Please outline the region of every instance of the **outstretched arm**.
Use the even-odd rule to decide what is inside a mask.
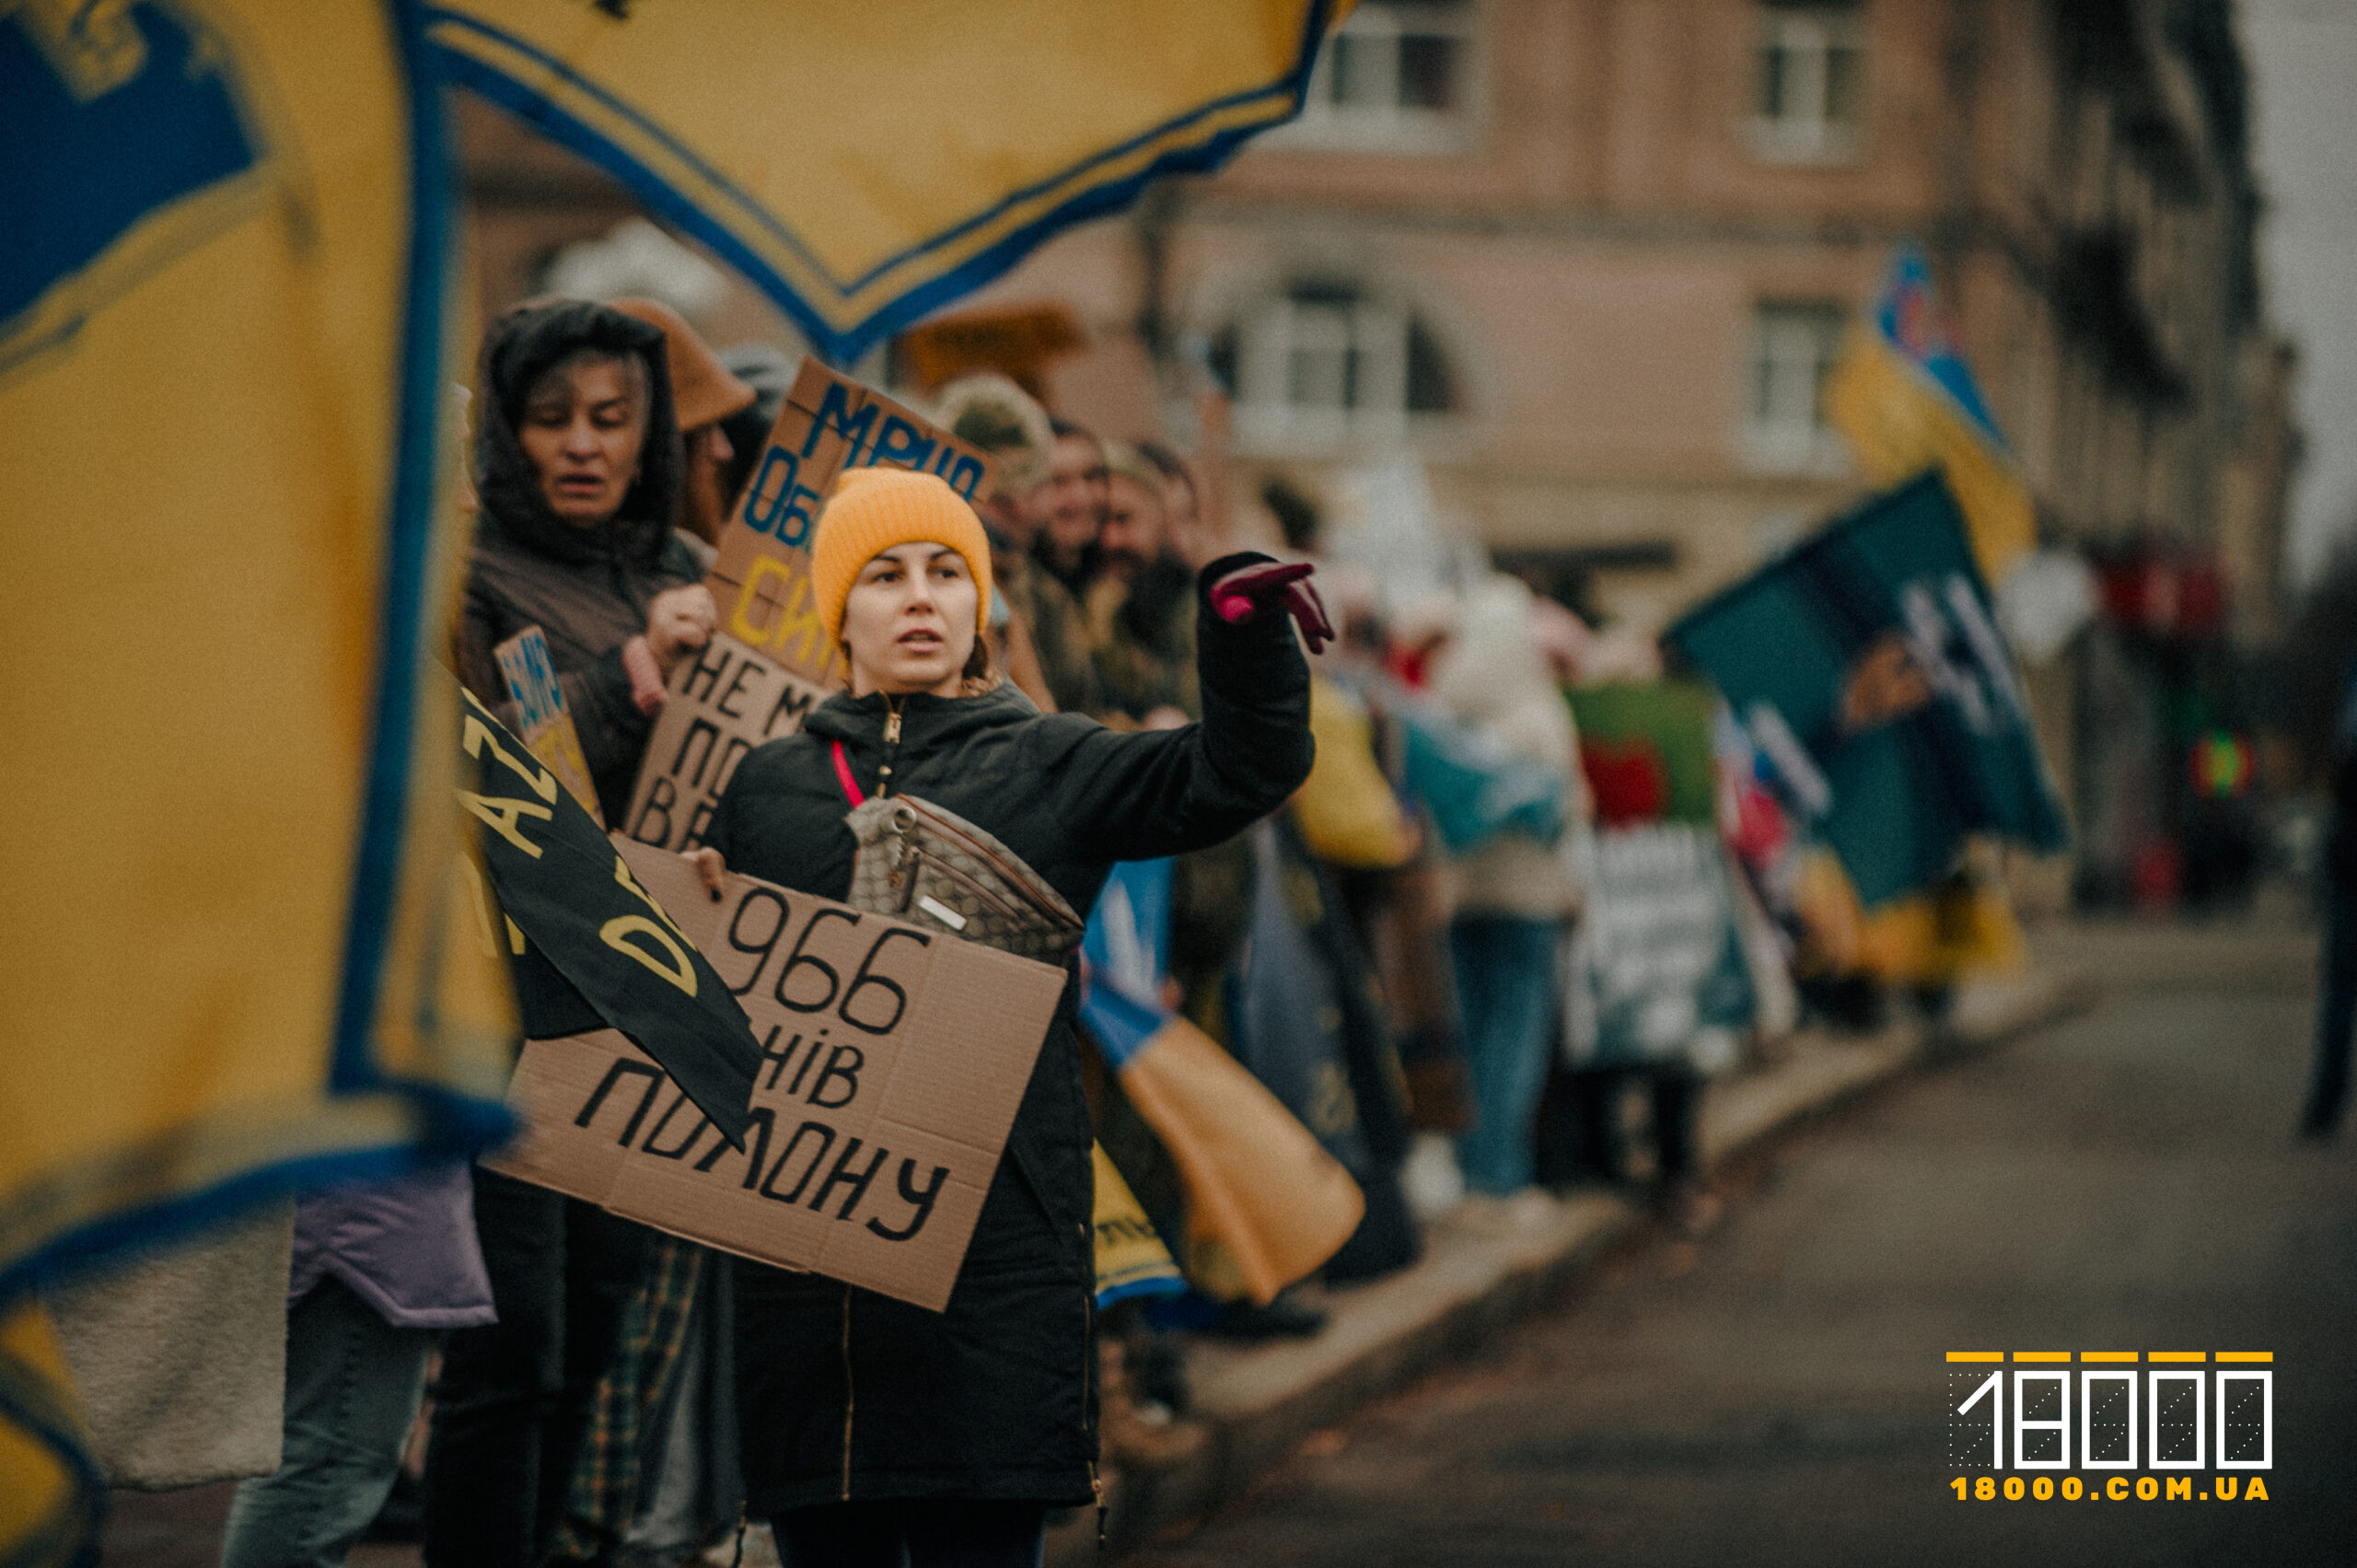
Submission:
[[[1058,721],[1045,730],[1055,754],[1043,759],[1042,776],[1053,781],[1059,815],[1078,845],[1108,860],[1143,859],[1184,853],[1222,842],[1283,805],[1307,775],[1315,750],[1308,726],[1308,673],[1293,620],[1297,596],[1315,605],[1305,568],[1286,568],[1262,555],[1246,552],[1213,562],[1198,577],[1197,660],[1203,719],[1178,729],[1124,735],[1082,721]]]

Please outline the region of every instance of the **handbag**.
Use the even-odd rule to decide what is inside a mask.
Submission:
[[[847,905],[935,928],[958,938],[1061,967],[1080,946],[1086,927],[1067,901],[1004,842],[975,824],[919,796],[858,797],[838,742],[835,764],[853,808],[844,817],[857,844]],[[1092,1141],[1094,1295],[1099,1307],[1130,1295],[1168,1294],[1184,1287],[1176,1265],[1124,1184],[1104,1179],[1112,1167]],[[1010,1140],[1007,1154],[1046,1211],[1045,1194]]]
[[[865,799],[845,817],[858,846],[846,903],[946,932],[958,938],[1059,966],[1080,946],[1086,926],[1068,902],[1016,854],[993,835],[956,814],[916,796],[894,796]]]

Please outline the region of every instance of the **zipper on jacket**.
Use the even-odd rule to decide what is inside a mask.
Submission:
[[[887,749],[885,761],[879,765],[877,796],[881,797],[891,794],[892,761],[896,759],[900,741],[902,717],[897,700],[887,694],[887,715],[884,729],[884,739]]]
[[[851,1334],[852,1286],[843,1286],[841,1351],[845,1380],[845,1392],[841,1487],[841,1501],[852,1501],[852,1476],[854,1398],[853,1393]]]

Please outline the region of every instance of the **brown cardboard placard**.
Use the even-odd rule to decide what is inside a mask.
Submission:
[[[674,673],[671,691],[651,734],[623,832],[635,842],[675,852],[702,845],[714,810],[745,754],[772,739],[792,734],[828,691],[725,633],[717,633],[692,659],[683,657]]]
[[[809,580],[807,552],[819,514],[843,469],[878,465],[935,472],[970,503],[984,492],[990,469],[986,456],[888,398],[806,358],[773,426],[764,451],[735,508],[706,580],[719,607],[719,628],[815,685],[830,690],[844,678],[842,661],[820,623]]]
[[[935,471],[970,501],[987,485],[990,469],[987,457],[888,398],[806,358],[726,529],[705,581],[719,610],[718,631],[698,658],[681,658],[671,670],[667,704],[655,723],[622,830],[635,842],[677,850],[700,845],[712,809],[746,750],[798,730],[803,715],[842,684],[846,671],[819,617],[807,550],[824,500],[845,468],[881,465]]]
[[[519,710],[518,736],[528,750],[551,769],[558,780],[601,828],[605,826],[586,757],[551,658],[543,629],[533,623],[493,650],[509,695]]]
[[[946,1306],[1003,1147],[1066,980],[1063,970],[736,875],[715,902],[683,858],[624,842],[620,848],[643,887],[674,915],[742,1002],[763,1051],[745,1153],[731,1151],[652,1061],[613,1030],[527,1044],[507,1098],[527,1130],[483,1165],[593,1202],[622,1216],[754,1260],[818,1272],[938,1311]]]

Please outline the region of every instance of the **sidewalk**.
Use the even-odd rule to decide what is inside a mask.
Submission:
[[[1362,1406],[1476,1346],[1507,1322],[1538,1307],[1608,1249],[1647,1223],[1643,1213],[1621,1198],[1599,1193],[1574,1196],[1532,1222],[1505,1231],[1480,1232],[1445,1220],[1430,1229],[1423,1260],[1397,1275],[1325,1295],[1329,1326],[1315,1339],[1248,1348],[1200,1341],[1189,1356],[1196,1417],[1211,1429],[1202,1451],[1172,1469],[1133,1475],[1106,1471],[1107,1551],[1113,1553],[1158,1539],[1242,1493],[1294,1446]],[[1705,1098],[1701,1126],[1702,1160],[1709,1170],[1924,1059],[1983,1048],[2087,1006],[2096,986],[2078,970],[2046,968],[2014,980],[1967,987],[1946,1028],[1936,1033],[1911,1020],[1864,1038],[1805,1031],[1771,1047],[1768,1064],[1713,1086]],[[1046,1559],[1050,1568],[1078,1568],[1097,1561],[1097,1517],[1087,1510],[1051,1533]]]
[[[1487,1233],[1445,1220],[1429,1230],[1423,1260],[1390,1278],[1324,1295],[1329,1325],[1317,1339],[1247,1348],[1200,1341],[1190,1353],[1196,1415],[1212,1429],[1205,1447],[1184,1465],[1144,1475],[1106,1470],[1108,1553],[1152,1541],[1245,1493],[1285,1453],[1362,1406],[1471,1351],[1508,1322],[1540,1307],[1617,1243],[1635,1237],[1647,1218],[1619,1197],[1585,1193],[1557,1204],[1534,1224]],[[1967,987],[1946,1030],[1935,1039],[1913,1021],[1863,1038],[1805,1031],[1770,1048],[1766,1064],[1713,1086],[1705,1097],[1701,1132],[1704,1167],[1711,1169],[1926,1059],[1984,1047],[2084,1007],[2095,993],[2085,975],[2119,981],[2129,945],[2098,927],[2040,933],[2042,968],[2017,981]],[[121,1495],[107,1534],[104,1563],[156,1568],[212,1568],[231,1488],[226,1484],[173,1493]],[[2212,929],[2178,936],[2161,962],[2169,972],[2247,968],[2256,951]],[[1097,1562],[1096,1515],[1086,1509],[1050,1535],[1049,1568],[1086,1568]],[[352,1568],[416,1568],[415,1546],[362,1545],[352,1553]],[[772,1568],[777,1562],[764,1528],[747,1536],[742,1568]],[[707,1558],[718,1565],[731,1561],[733,1542]]]

